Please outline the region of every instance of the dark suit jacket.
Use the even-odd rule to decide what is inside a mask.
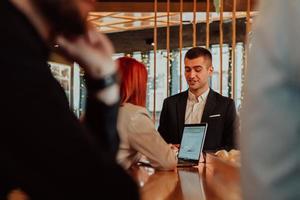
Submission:
[[[208,128],[205,141],[204,150],[212,150],[225,149],[229,150],[235,147],[235,136],[238,131],[238,120],[235,107],[234,101],[217,93],[210,89],[205,106],[201,122],[208,122]],[[185,91],[165,99],[163,105],[158,130],[161,135],[167,143],[180,144],[182,136],[185,119],[185,115],[188,95],[188,91]],[[211,117],[209,116],[221,114],[219,117]]]
[[[0,11],[1,15],[0,22],[3,26],[3,31],[0,31],[0,67],[1,71],[0,86],[1,96],[0,101],[2,118],[0,125],[0,199],[5,199],[6,193],[14,188],[21,188],[33,200],[103,199],[105,196],[110,199],[138,199],[138,189],[135,183],[129,176],[115,161],[115,157],[118,147],[118,135],[116,129],[116,121],[118,109],[118,104],[108,106],[89,96],[87,100],[86,127],[82,126],[71,110],[64,91],[52,75],[47,63],[49,52],[48,48],[28,19],[6,0],[0,0]],[[116,191],[111,193],[112,188]],[[5,22],[9,19],[10,23]]]

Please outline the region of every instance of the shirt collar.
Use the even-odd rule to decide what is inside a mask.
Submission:
[[[210,88],[208,88],[204,93],[197,98],[196,97],[189,89],[188,92],[188,99],[189,101],[198,102],[205,102],[207,98],[208,94],[210,90]]]

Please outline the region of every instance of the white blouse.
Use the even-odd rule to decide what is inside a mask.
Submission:
[[[151,119],[146,109],[146,108],[128,103],[126,103],[120,107],[117,126],[120,138],[120,143],[119,150],[117,156],[117,162],[123,166],[126,169],[130,168],[130,166],[136,163],[141,159],[142,155],[146,156],[150,162],[153,167],[160,169],[170,170],[175,168],[177,163],[177,159],[176,154],[171,148],[163,139],[160,135],[156,130],[154,124]]]

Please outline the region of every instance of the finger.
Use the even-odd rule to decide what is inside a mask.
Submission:
[[[110,40],[103,34],[99,33],[95,28],[91,27],[90,27],[87,34],[89,42],[93,45],[98,46],[98,48],[102,48],[100,49],[106,54],[111,56],[114,53],[114,49],[112,44]]]
[[[90,27],[87,32],[87,38],[90,44],[94,45],[95,46],[99,44],[100,43],[97,32],[96,32],[95,28],[91,27]]]
[[[106,52],[110,55],[114,54],[115,51],[113,46],[111,42],[108,38],[108,37],[103,34],[99,33],[98,34],[101,42],[102,42],[104,50],[106,50]]]
[[[59,46],[61,50],[65,50],[63,51],[70,53],[68,54],[72,54],[74,47],[74,45],[71,45],[71,42],[69,40],[62,36],[58,36],[56,40],[56,42]]]
[[[58,36],[56,40],[57,44],[59,45],[59,49],[61,50],[69,56],[73,57],[77,57],[80,50],[83,51],[84,45],[84,38],[80,37],[70,40],[69,39],[62,36]]]
[[[73,53],[69,52],[71,51],[70,45],[68,43],[67,39],[63,38],[65,37],[59,36],[56,39],[56,44],[58,44],[59,48],[58,47],[59,52],[60,52],[64,55],[70,59],[72,58],[71,55]]]

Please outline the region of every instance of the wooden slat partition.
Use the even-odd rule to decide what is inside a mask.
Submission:
[[[167,96],[170,96],[170,0],[167,0],[167,33],[166,43],[167,59]]]
[[[251,0],[247,0],[247,4],[246,19],[246,35],[245,39],[246,37],[245,44],[246,44],[245,47],[245,63],[244,67],[245,67],[244,71],[244,75],[246,76],[248,67],[248,63],[249,49],[249,36],[251,29],[250,13],[251,7]]]
[[[220,0],[220,20],[219,22],[220,36],[219,46],[220,50],[220,72],[219,76],[220,84],[220,93],[222,96],[223,90],[222,92],[223,88],[223,0]]]
[[[210,40],[210,29],[209,31],[210,27],[210,0],[207,0],[206,3],[207,3],[206,8],[206,46],[207,50],[209,48]]]
[[[183,26],[182,22],[183,18],[183,0],[180,0],[180,21],[179,36],[179,44],[180,58],[179,60],[180,64],[179,62],[180,70],[180,77],[179,75],[180,81],[180,93],[182,90],[182,36],[183,38],[182,34]]]
[[[193,7],[193,47],[196,47],[197,35],[196,25],[197,15],[197,7],[196,9],[197,4],[197,0],[192,1],[194,2]]]
[[[232,69],[231,67],[232,71],[231,93],[231,97],[235,100],[236,94],[235,96],[236,76],[236,0],[233,0],[233,4],[232,19],[232,53],[231,59]]]
[[[152,115],[154,123],[155,123],[156,115],[156,84],[156,63],[157,43],[157,0],[154,0],[154,12],[155,16],[154,25],[154,70],[153,85],[154,89],[153,96],[153,111]]]

